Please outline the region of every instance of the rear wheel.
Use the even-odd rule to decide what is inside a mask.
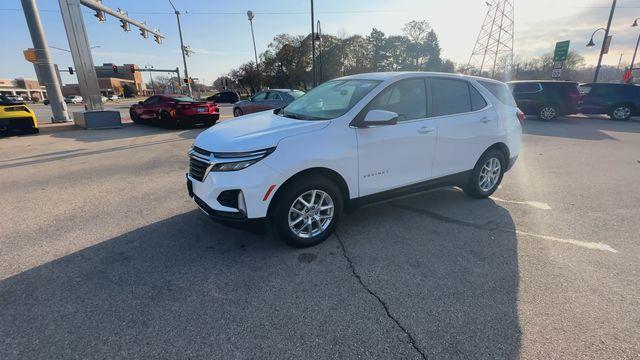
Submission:
[[[558,115],[558,109],[556,106],[552,105],[544,105],[539,111],[538,115],[541,120],[546,121],[550,121],[555,119]]]
[[[241,109],[237,108],[235,108],[233,112],[234,113],[234,117],[238,117],[243,115],[243,111]]]
[[[486,152],[477,162],[467,183],[463,188],[464,192],[471,197],[480,198],[486,198],[493,194],[497,189],[500,184],[506,169],[506,160],[504,154],[495,148]]]
[[[308,176],[294,181],[286,186],[274,201],[276,202],[271,218],[274,231],[279,238],[292,247],[303,248],[316,245],[326,240],[331,234],[337,225],[342,210],[343,200],[340,190],[336,184],[321,176]]]
[[[177,120],[172,118],[168,111],[162,111],[160,115],[161,124],[166,127],[170,129],[176,129],[180,126]]]
[[[627,121],[630,119],[633,112],[631,106],[624,104],[623,105],[619,105],[615,106],[611,109],[610,114],[611,119],[618,121]]]

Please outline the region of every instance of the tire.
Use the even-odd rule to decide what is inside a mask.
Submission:
[[[464,192],[469,196],[476,198],[486,198],[492,195],[497,189],[501,182],[507,165],[505,157],[503,153],[496,149],[491,149],[483,154],[476,164],[467,183],[463,188]],[[488,172],[492,174],[488,178],[487,173]],[[491,183],[486,183],[485,181],[489,181]]]
[[[276,236],[290,246],[297,248],[304,248],[316,245],[326,240],[334,230],[339,221],[343,206],[343,196],[338,186],[330,180],[324,177],[311,175],[300,178],[285,186],[274,200],[276,202],[270,217],[272,228]],[[311,228],[309,228],[309,223],[305,223],[305,219],[309,219]],[[300,199],[308,203],[308,208]],[[329,206],[334,206],[331,208],[322,209]],[[315,195],[315,202],[311,197]],[[331,216],[328,219],[322,216]],[[311,216],[307,216],[310,212]]]
[[[243,115],[243,111],[241,109],[237,108],[236,107],[233,111],[234,115],[234,117],[238,117]]]
[[[130,112],[130,118],[133,122],[138,124],[140,123],[140,119],[139,117],[133,109],[130,109],[129,114]]]
[[[538,115],[539,119],[543,120],[544,121],[550,121],[556,119],[558,115],[558,107],[553,105],[548,104],[543,106],[539,109]]]
[[[629,121],[633,113],[633,108],[630,106],[625,104],[621,104],[613,107],[610,112],[609,115],[610,116],[612,120],[619,121]]]
[[[162,126],[163,126],[170,129],[175,129],[179,128],[179,124],[178,121],[173,119],[167,111],[162,111],[160,114],[160,119]]]

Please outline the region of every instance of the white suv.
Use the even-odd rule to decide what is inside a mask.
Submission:
[[[497,81],[453,74],[415,72],[411,73],[376,73],[348,76],[324,83],[282,109],[252,114],[225,121],[201,133],[190,150],[190,167],[187,179],[189,194],[201,209],[214,219],[233,221],[268,219],[277,235],[288,244],[297,247],[312,246],[325,240],[336,227],[342,211],[351,211],[363,204],[443,186],[461,186],[468,195],[479,198],[488,197],[496,190],[504,174],[518,158],[521,144],[521,123],[525,116],[518,110],[507,85]]]

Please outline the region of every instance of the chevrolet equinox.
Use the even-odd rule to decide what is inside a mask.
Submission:
[[[277,237],[294,247],[307,247],[325,241],[336,227],[343,211],[349,212],[364,204],[444,186],[459,186],[472,198],[487,198],[498,188],[504,174],[515,163],[520,151],[523,114],[519,111],[508,87],[503,82],[461,75],[419,72],[406,73],[374,73],[349,76],[329,81],[313,89],[284,108],[256,113],[225,121],[201,133],[189,151],[190,163],[187,184],[189,194],[200,208],[212,218],[228,221],[268,220]]]

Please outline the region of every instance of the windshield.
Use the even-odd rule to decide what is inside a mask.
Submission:
[[[380,83],[380,81],[370,80],[333,80],[325,83],[315,88],[303,96],[300,97],[284,108],[281,114],[282,116],[305,120],[327,120],[336,118],[341,116],[347,112],[375,87]]]

